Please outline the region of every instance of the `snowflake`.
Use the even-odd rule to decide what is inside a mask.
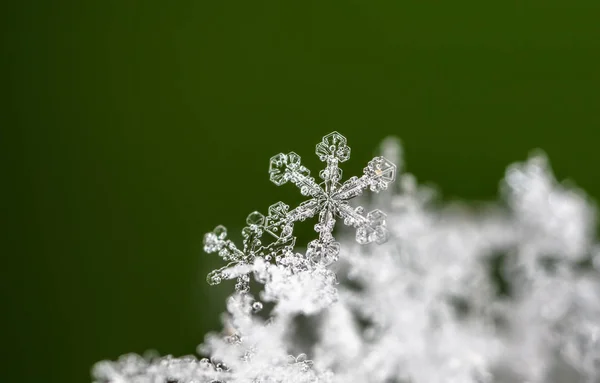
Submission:
[[[250,213],[246,220],[247,226],[242,230],[243,242],[243,250],[238,249],[234,243],[227,238],[227,231],[225,227],[220,225],[204,236],[204,250],[208,253],[217,252],[222,259],[231,263],[210,273],[207,277],[208,283],[212,285],[218,284],[224,279],[237,276],[236,291],[248,291],[249,277],[244,273],[239,273],[239,267],[250,266],[257,256],[264,257],[267,261],[291,252],[295,243],[295,239],[292,235],[294,224],[287,219],[289,206],[280,201],[268,207],[268,215],[266,216],[257,211]],[[264,245],[262,236],[267,233],[271,242]],[[238,270],[235,276],[232,272],[235,266]]]
[[[290,223],[307,219],[319,214],[318,221],[314,230],[319,234],[319,238],[310,242],[307,251],[309,257],[316,258],[327,264],[337,260],[340,246],[335,240],[332,233],[337,217],[342,218],[345,224],[356,228],[356,239],[359,244],[366,244],[372,242],[383,243],[387,237],[385,213],[377,209],[370,212],[365,216],[363,207],[352,208],[347,201],[359,195],[368,187],[375,192],[383,191],[395,178],[396,166],[383,157],[374,157],[364,169],[364,174],[359,178],[355,176],[340,184],[342,172],[338,164],[349,159],[350,151],[345,137],[337,132],[332,132],[324,137],[316,146],[316,153],[320,160],[327,163],[326,167],[318,174],[323,181],[319,184],[310,175],[310,171],[300,163],[300,156],[293,151],[287,154],[281,153],[271,158],[269,171],[271,181],[278,186],[290,181],[300,188],[301,194],[312,197],[288,213],[288,218]]]
[[[269,207],[267,216],[257,212],[250,213],[246,221],[247,225],[243,230],[243,249],[239,250],[232,241],[227,239],[227,230],[222,226],[218,226],[204,237],[204,250],[208,253],[216,252],[230,264],[210,273],[207,278],[209,284],[218,284],[224,279],[238,277],[237,291],[247,291],[249,280],[247,273],[251,271],[251,265],[257,257],[277,261],[292,254],[296,238],[292,236],[294,223],[318,215],[318,222],[315,226],[315,231],[319,234],[319,238],[310,242],[307,249],[307,257],[313,261],[327,265],[337,260],[340,246],[335,240],[332,233],[337,217],[342,218],[345,225],[356,227],[356,239],[361,245],[373,242],[383,243],[387,237],[385,213],[377,209],[365,215],[362,207],[352,208],[347,201],[358,196],[367,188],[375,192],[383,191],[395,178],[396,169],[395,165],[383,157],[374,157],[364,169],[364,174],[360,177],[353,177],[340,184],[342,172],[338,164],[349,159],[350,151],[345,137],[335,131],[323,137],[316,147],[316,154],[328,166],[318,174],[323,181],[319,184],[310,175],[310,171],[300,163],[300,156],[293,152],[287,154],[281,153],[271,158],[269,172],[271,181],[280,186],[289,181],[298,186],[303,195],[313,197],[291,210],[284,202],[277,202]]]

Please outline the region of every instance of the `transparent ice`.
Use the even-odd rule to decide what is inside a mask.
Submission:
[[[207,253],[217,252],[226,261],[230,261],[230,264],[209,274],[208,279],[209,284],[218,284],[224,279],[231,279],[231,266],[247,265],[258,257],[269,260],[278,260],[292,253],[296,239],[293,235],[293,228],[295,223],[318,215],[318,222],[314,227],[319,237],[308,244],[306,254],[313,262],[329,265],[337,260],[341,245],[333,238],[333,231],[337,218],[343,219],[344,224],[356,228],[356,241],[362,245],[373,242],[384,243],[387,237],[385,214],[377,208],[365,215],[362,207],[353,208],[348,201],[360,195],[368,188],[375,193],[384,190],[395,180],[396,166],[383,157],[375,157],[367,164],[361,177],[352,177],[341,184],[342,172],[338,165],[350,158],[350,148],[345,137],[337,132],[332,132],[324,137],[316,146],[316,155],[327,165],[318,175],[323,181],[319,184],[310,175],[310,171],[302,165],[300,156],[294,152],[277,154],[270,159],[269,170],[270,180],[278,186],[290,182],[296,185],[300,190],[301,194],[310,198],[292,210],[284,202],[278,202],[270,206],[266,216],[256,211],[250,214],[246,221],[247,225],[242,232],[244,238],[242,250],[238,249],[233,242],[227,239],[226,229],[222,226],[217,226],[214,231],[205,235],[204,248]],[[247,291],[249,278],[243,274],[238,276],[237,291]]]
[[[509,166],[500,187],[501,201],[473,204],[459,202],[443,203],[434,189],[419,184],[414,176],[404,171],[394,180],[396,171],[402,168],[402,147],[396,139],[385,139],[379,156],[369,162],[362,176],[341,181],[340,163],[348,160],[350,152],[344,137],[334,131],[317,144],[317,155],[325,164],[318,184],[294,152],[271,157],[269,172],[271,180],[278,185],[291,181],[308,199],[293,210],[281,201],[267,208],[267,214],[251,213],[242,232],[244,245],[240,248],[227,238],[227,231],[220,225],[204,237],[205,250],[223,258],[229,264],[209,274],[208,280],[212,285],[227,279],[237,279],[234,293],[228,299],[223,332],[208,334],[196,352],[207,358],[125,354],[120,360],[99,362],[93,369],[94,382],[135,383],[269,383],[273,382],[390,383],[517,383],[600,382],[600,245],[595,238],[596,220],[595,205],[581,190],[555,179],[546,156],[537,152],[526,161]],[[318,237],[301,250],[293,234],[295,223],[315,216]],[[366,188],[376,192],[389,188],[373,199],[361,194]],[[355,198],[371,212],[350,206],[349,200]],[[334,240],[333,228],[338,218],[352,229],[340,226]],[[261,289],[256,296],[249,289],[253,279]]]

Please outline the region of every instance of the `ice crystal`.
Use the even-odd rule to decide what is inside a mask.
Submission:
[[[243,239],[243,250],[238,249],[234,243],[227,238],[227,229],[219,224],[212,232],[205,234],[204,241],[204,250],[208,253],[218,252],[219,256],[231,263],[210,273],[207,277],[208,284],[218,284],[224,279],[229,279],[230,275],[227,271],[233,266],[250,265],[256,257],[263,257],[268,260],[279,257],[292,251],[296,238],[292,236],[293,224],[288,218],[288,206],[281,202],[269,206],[267,217],[256,211],[248,216],[246,221],[247,225],[242,231]],[[249,279],[246,275],[240,275],[235,288],[239,291],[247,291]],[[270,237],[271,243],[263,243],[265,234]]]
[[[356,228],[356,239],[361,245],[373,242],[383,243],[387,235],[385,213],[378,209],[373,210],[365,215],[362,207],[353,208],[348,204],[349,200],[362,194],[366,187],[375,192],[383,191],[395,178],[396,169],[395,165],[383,157],[376,157],[369,162],[362,177],[352,177],[341,184],[342,171],[338,165],[350,158],[350,150],[345,137],[337,132],[332,132],[324,137],[316,146],[316,153],[321,161],[326,162],[326,168],[319,173],[322,182],[318,183],[310,175],[310,171],[302,165],[300,156],[293,152],[287,154],[281,153],[271,158],[269,169],[270,180],[278,186],[290,181],[299,187],[301,194],[312,197],[292,210],[281,201],[269,206],[267,216],[256,211],[250,214],[246,221],[247,225],[242,232],[244,238],[243,249],[238,249],[232,241],[226,239],[227,233],[223,226],[217,226],[214,231],[205,235],[204,248],[207,253],[217,252],[226,261],[230,261],[230,264],[212,272],[207,279],[210,284],[218,284],[224,279],[231,278],[230,268],[235,265],[247,265],[259,257],[267,260],[278,259],[291,253],[295,243],[293,232],[294,223],[308,219],[318,214],[318,222],[314,228],[320,237],[308,244],[306,255],[313,261],[327,265],[337,260],[340,249],[332,234],[337,218],[341,218],[345,224]],[[239,275],[236,287],[238,291],[247,291],[249,279],[246,275]],[[267,235],[269,243],[265,244],[263,235]]]
[[[342,183],[339,165],[351,155],[344,137],[335,132],[324,137],[315,150],[325,165],[318,184],[294,152],[272,156],[269,169],[270,179],[278,185],[291,181],[308,199],[293,210],[281,201],[269,207],[266,215],[255,211],[248,216],[241,249],[228,239],[224,226],[218,226],[203,238],[206,252],[218,253],[228,264],[207,276],[212,285],[226,279],[237,279],[235,292],[228,298],[223,333],[208,334],[197,351],[209,359],[125,355],[115,362],[99,362],[92,372],[97,383],[273,383],[277,382],[374,383],[540,383],[577,382],[596,383],[600,382],[600,247],[595,238],[595,207],[582,191],[555,180],[546,157],[538,153],[522,163],[510,165],[500,186],[502,201],[479,204],[477,210],[461,203],[443,204],[436,200],[436,191],[419,184],[414,176],[405,172],[393,183],[397,167],[382,156],[370,161],[361,177],[352,177]],[[295,223],[316,216],[318,238],[308,244],[305,252],[299,251],[293,232]],[[369,214],[347,202],[367,189],[377,192],[389,187],[390,192],[360,202],[371,207]],[[398,141],[386,140],[381,151],[401,168],[401,147]],[[350,236],[341,231],[334,240],[333,228],[338,218],[356,231]],[[252,277],[261,287],[257,297],[249,289]],[[372,247],[362,246],[370,242],[380,243]]]
[[[316,153],[321,161],[326,162],[326,168],[320,172],[319,177],[324,181],[319,184],[310,175],[309,170],[300,164],[300,156],[293,152],[287,154],[281,153],[271,158],[269,171],[271,181],[279,186],[289,181],[298,186],[302,195],[313,197],[290,212],[289,221],[304,220],[319,214],[319,221],[314,230],[319,234],[319,239],[309,243],[307,253],[323,259],[327,264],[335,261],[339,252],[339,245],[333,237],[332,233],[337,217],[342,217],[344,224],[356,227],[356,240],[362,244],[373,242],[383,243],[386,238],[385,214],[377,208],[365,215],[362,207],[352,208],[347,201],[359,195],[367,188],[375,192],[385,190],[390,182],[394,182],[396,169],[395,165],[383,157],[375,157],[364,169],[364,174],[359,178],[354,176],[341,184],[342,172],[338,164],[350,159],[350,151],[345,137],[337,132],[332,132],[324,137],[316,147]]]

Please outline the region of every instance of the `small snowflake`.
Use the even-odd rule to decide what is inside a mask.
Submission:
[[[227,238],[227,231],[225,227],[220,225],[204,236],[204,251],[208,253],[218,252],[219,256],[230,264],[210,273],[207,277],[208,284],[218,284],[224,279],[228,279],[236,276],[230,275],[233,267],[246,266],[251,265],[257,256],[264,257],[267,261],[292,251],[296,240],[292,235],[294,224],[287,219],[289,206],[279,201],[269,207],[267,216],[256,211],[249,214],[246,220],[247,226],[242,230],[243,240],[243,250],[238,249],[234,243]],[[242,273],[238,278],[238,283],[235,288],[239,291],[247,291],[249,280],[248,276]],[[268,238],[263,238],[263,234],[268,234]],[[270,240],[269,244],[262,243]]]
[[[314,261],[327,264],[337,261],[340,245],[335,240],[332,233],[337,218],[342,218],[345,225],[356,227],[356,240],[362,244],[385,241],[387,234],[385,220],[386,214],[377,209],[365,215],[362,207],[352,208],[347,201],[359,195],[367,188],[375,192],[383,191],[395,178],[396,169],[395,165],[383,157],[376,157],[369,162],[362,177],[353,177],[340,184],[342,172],[338,164],[349,159],[351,150],[347,145],[346,138],[337,132],[332,132],[324,137],[316,147],[316,153],[322,161],[327,163],[326,167],[318,174],[323,181],[319,184],[310,175],[310,171],[300,163],[300,156],[293,152],[287,154],[281,153],[271,158],[269,172],[271,181],[280,186],[288,181],[297,185],[303,195],[312,197],[291,211],[287,205],[280,201],[269,207],[267,216],[255,211],[249,215],[246,222],[248,226],[243,229],[243,249],[238,249],[232,241],[227,239],[227,230],[222,226],[218,226],[204,237],[204,250],[209,253],[217,252],[226,261],[231,262],[226,266],[210,273],[207,278],[209,284],[219,284],[223,279],[238,278],[237,291],[247,291],[249,280],[247,273],[251,271],[251,265],[256,257],[277,261],[293,253],[295,238],[292,234],[294,223],[318,215],[318,223],[314,226],[319,238],[308,243],[307,256]]]

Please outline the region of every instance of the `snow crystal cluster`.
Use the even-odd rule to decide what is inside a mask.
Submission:
[[[315,179],[294,152],[278,154],[270,159],[269,176],[274,184],[294,183],[308,199],[293,209],[281,201],[269,206],[266,215],[256,211],[248,215],[241,248],[228,238],[226,227],[218,226],[203,239],[206,253],[216,253],[228,264],[208,275],[210,285],[235,278],[235,291],[228,299],[223,332],[208,335],[197,351],[203,357],[145,357],[129,354],[114,362],[99,362],[92,371],[96,383],[231,383],[320,382],[333,383],[498,383],[600,382],[600,247],[595,241],[595,207],[581,191],[555,181],[545,157],[538,153],[523,163],[510,165],[501,184],[501,201],[473,206],[456,203],[441,205],[432,189],[418,185],[413,175],[400,171],[401,145],[390,138],[383,143],[381,156],[369,161],[361,177],[351,177],[343,182],[339,164],[349,159],[351,153],[345,137],[334,131],[317,144],[316,153],[325,166]],[[308,243],[304,252],[299,252],[293,226],[311,218],[318,238]],[[332,233],[337,221],[355,229],[353,235],[341,229],[337,240]],[[354,198],[370,208],[369,212],[350,203]]]

